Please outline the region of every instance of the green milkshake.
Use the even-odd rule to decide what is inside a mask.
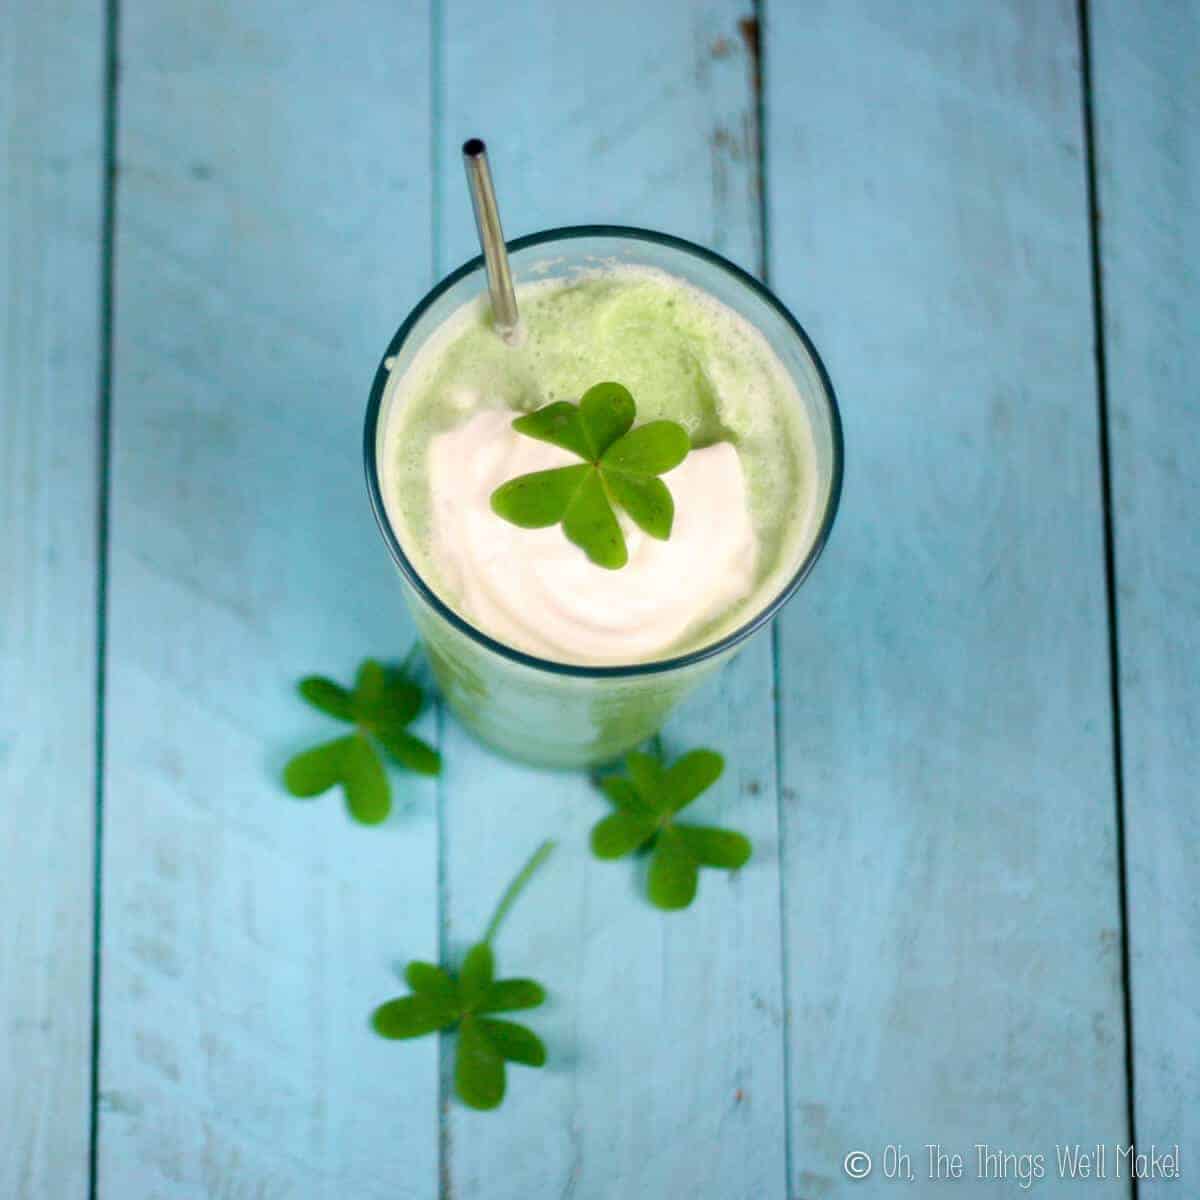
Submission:
[[[827,531],[840,467],[840,448],[817,363],[807,376],[782,360],[767,335],[745,314],[704,287],[692,262],[685,271],[623,255],[547,254],[514,256],[521,327],[510,342],[497,336],[483,292],[431,316],[418,346],[409,338],[387,357],[377,383],[378,412],[368,430],[369,475],[378,488],[376,505],[407,579],[421,585],[410,601],[444,691],[465,721],[490,741],[519,756],[566,765],[604,759],[653,732],[675,700],[728,654],[752,624],[798,582]],[[557,401],[574,402],[602,380],[623,384],[636,402],[636,425],[666,419],[684,426],[693,447],[683,462],[661,476],[675,504],[669,538],[650,537],[618,509],[629,561],[616,571],[596,564],[557,527],[522,529],[500,518],[488,503],[497,487],[516,477],[580,462],[566,450],[514,431],[513,419]]]

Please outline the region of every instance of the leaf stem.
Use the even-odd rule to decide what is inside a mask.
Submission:
[[[419,640],[414,642],[402,663],[400,669],[401,674],[406,678],[411,678],[412,669],[422,650],[422,645]]]
[[[491,943],[502,921],[529,880],[557,845],[553,840],[548,839],[540,845],[505,891],[485,932],[483,941]]]

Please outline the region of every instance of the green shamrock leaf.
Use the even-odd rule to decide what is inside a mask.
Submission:
[[[663,541],[670,537],[675,507],[670,491],[659,476],[681,464],[691,447],[685,428],[674,422],[657,419],[633,429],[636,408],[629,391],[617,382],[604,382],[587,389],[578,406],[560,400],[513,421],[513,428],[523,434],[561,447],[585,460],[583,464],[535,472],[511,479],[492,492],[491,507],[498,516],[522,528],[543,528],[561,523],[566,536],[599,566],[617,570],[628,562],[628,550],[613,506],[620,506],[645,533]]]
[[[301,679],[297,689],[307,702],[327,715],[356,727],[355,732],[318,745],[293,757],[284,767],[283,778],[288,793],[299,798],[312,798],[340,783],[350,814],[362,824],[376,824],[386,819],[391,807],[390,787],[377,745],[406,770],[436,776],[442,767],[439,753],[406,729],[420,711],[423,699],[422,691],[405,670],[387,671],[378,661],[367,659],[360,665],[352,692],[327,678],[312,676]]]
[[[543,986],[529,978],[496,979],[492,943],[502,921],[522,889],[555,846],[549,841],[542,844],[507,888],[481,941],[470,947],[455,974],[438,965],[417,961],[409,962],[404,973],[411,992],[376,1007],[370,1022],[377,1033],[387,1039],[407,1039],[458,1028],[454,1076],[457,1095],[469,1107],[484,1110],[497,1108],[506,1091],[506,1062],[540,1068],[546,1061],[546,1048],[534,1032],[518,1023],[490,1015],[536,1008],[547,998]]]
[[[653,848],[648,880],[649,899],[659,908],[673,910],[688,907],[696,894],[700,867],[738,869],[751,857],[752,845],[742,834],[714,827],[683,824],[674,817],[721,777],[724,765],[722,755],[700,748],[682,756],[667,769],[659,757],[635,751],[626,757],[626,775],[609,775],[598,782],[616,811],[596,823],[591,832],[592,854],[601,859],[617,859],[645,847]]]

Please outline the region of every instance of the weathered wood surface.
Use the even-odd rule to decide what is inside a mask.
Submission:
[[[275,0],[185,6],[123,0],[121,15],[97,1190],[101,1197],[676,1195],[804,1199],[885,1194],[882,1147],[903,1143],[921,1180],[928,1141],[968,1157],[954,1194],[994,1193],[971,1169],[976,1141],[1018,1152],[1128,1137],[1101,486],[1078,23],[1066,1],[918,9],[830,3],[766,6],[766,233],[760,228],[753,58],[746,9],[725,0],[596,6],[353,3],[310,14]],[[606,806],[583,778],[504,765],[436,711],[423,720],[448,757],[440,785],[397,784],[400,811],[381,831],[353,827],[333,795],[306,805],[285,798],[276,779],[286,756],[330,727],[289,690],[307,669],[347,676],[364,653],[402,655],[411,631],[363,496],[360,417],[377,353],[423,288],[475,249],[457,146],[470,133],[489,138],[510,237],[553,224],[606,220],[662,227],[711,245],[769,277],[821,346],[843,403],[849,455],[845,503],[828,555],[785,617],[666,729],[668,752],[707,742],[727,752],[732,770],[702,807],[755,838],[756,859],[734,879],[706,875],[693,910],[662,916],[644,904],[628,866],[590,861],[585,835]],[[103,18],[59,0],[4,10],[0,87],[9,181],[0,204],[0,557],[0,895],[0,1128],[0,1194],[35,1197],[88,1194],[100,364]],[[1200,1109],[1196,773],[1196,345],[1196,19],[1189,9],[1096,2],[1090,16],[1115,524],[1138,1143],[1190,1144]],[[543,1074],[513,1068],[506,1108],[484,1117],[456,1105],[434,1041],[382,1045],[365,1024],[372,1005],[399,990],[393,963],[461,949],[478,934],[511,871],[544,835],[562,843],[499,937],[502,969],[544,978],[553,1001],[531,1018],[553,1053]],[[872,1180],[848,1182],[841,1161],[854,1148],[876,1156]],[[1048,1162],[1038,1195],[1078,1195]]]
[[[7,1197],[82,1197],[87,1187],[90,1089],[96,695],[97,581],[104,24],[98,6],[68,0],[0,6],[0,127],[3,131],[3,187],[0,191],[0,889],[0,1195]]]
[[[1091,7],[1091,49],[1113,494],[1132,993],[1135,1119],[1139,1144],[1200,1146],[1200,671],[1200,320],[1200,73],[1200,11],[1194,5],[1159,6],[1102,0]]]
[[[277,777],[286,757],[333,726],[298,700],[291,686],[307,670],[346,677],[365,653],[402,656],[412,634],[365,499],[359,438],[367,391],[381,346],[430,281],[429,32],[424,8],[360,2],[304,11],[284,2],[172,5],[133,0],[122,4],[107,753],[104,853],[99,1194],[104,1197],[427,1197],[437,1189],[436,1048],[430,1041],[384,1047],[367,1026],[372,1006],[400,989],[392,963],[437,952],[435,788],[408,782],[391,822],[373,830],[352,825],[335,794],[304,804],[285,797]]]
[[[707,871],[692,910],[662,915],[644,901],[631,863],[598,863],[588,855],[587,832],[609,807],[584,777],[504,766],[453,723],[446,724],[447,773],[443,785],[446,937],[453,951],[477,936],[507,875],[547,833],[560,838],[557,854],[510,920],[498,948],[507,970],[536,970],[552,991],[552,1006],[529,1021],[545,1033],[554,1060],[542,1077],[518,1067],[510,1072],[511,1101],[497,1114],[476,1114],[451,1104],[446,1115],[445,1176],[449,1195],[492,1198],[686,1195],[758,1200],[784,1196],[784,1128],[772,652],[769,637],[756,641],[664,734],[669,755],[703,744],[722,749],[731,764],[728,776],[695,808],[752,836],[757,856],[735,879]],[[446,4],[438,145],[442,154],[439,272],[472,254],[474,233],[456,147],[469,134],[489,139],[509,236],[561,224],[607,221],[666,229],[714,246],[754,271],[759,255],[752,66],[739,27],[742,5],[672,3],[489,9],[475,3]]]
[[[887,1195],[894,1184],[880,1177],[882,1147],[902,1142],[924,1179],[927,1142],[968,1155],[955,1195],[996,1194],[997,1183],[973,1177],[974,1143],[1050,1155],[1038,1195],[1076,1196],[1081,1183],[1056,1178],[1054,1142],[1124,1139],[1127,1115],[1101,500],[1078,42],[1074,4],[1060,3],[906,7],[871,4],[771,5],[766,35],[771,280],[823,348],[842,403],[848,452],[844,506],[827,558],[781,623],[782,774],[792,1196]],[[858,1147],[876,1156],[876,1172],[862,1184],[844,1178],[843,1155]]]

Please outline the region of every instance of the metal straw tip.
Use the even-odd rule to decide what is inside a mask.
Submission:
[[[518,332],[519,317],[509,262],[484,141],[479,138],[471,138],[463,143],[464,165],[473,205],[480,242],[484,257],[495,326],[498,333],[508,341]]]

